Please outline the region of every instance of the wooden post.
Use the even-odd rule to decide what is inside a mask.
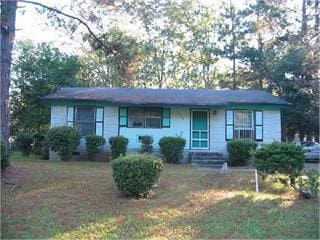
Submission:
[[[256,189],[257,194],[259,191],[258,178],[257,168],[256,170],[255,168],[255,175]]]

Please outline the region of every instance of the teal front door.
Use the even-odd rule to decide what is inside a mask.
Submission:
[[[191,149],[209,149],[209,111],[207,110],[192,110],[191,113]]]

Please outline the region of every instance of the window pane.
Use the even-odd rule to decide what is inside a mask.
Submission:
[[[238,111],[234,111],[234,125],[235,129],[252,129],[253,127],[253,113],[252,111],[244,110],[236,110]]]
[[[143,128],[144,126],[144,120],[146,119],[142,118],[137,118],[131,117],[130,119],[129,117],[129,122],[128,126],[130,127]]]
[[[262,126],[257,126],[256,129],[256,134],[255,138],[258,140],[262,140],[262,133],[263,129],[262,131]]]
[[[144,113],[144,109],[142,108],[129,108],[128,111],[128,126],[130,127],[143,128],[144,126],[145,118]]]
[[[197,131],[193,131],[192,136],[193,139],[199,139],[199,132]]]
[[[73,120],[74,116],[74,108],[72,107],[68,107],[67,110],[67,121],[69,122],[73,122],[74,118]]]
[[[253,130],[237,129],[235,129],[234,132],[234,138],[237,139],[253,139]]]
[[[226,113],[227,121],[226,119],[227,124],[233,124],[233,111],[229,110],[227,110],[227,115]]]
[[[154,117],[161,118],[161,109],[159,108],[145,108],[145,115],[147,118],[150,117]]]
[[[131,107],[133,108],[129,108],[128,111],[129,118],[132,117],[144,117],[144,110],[143,108]]]
[[[192,147],[195,147],[196,148],[200,146],[199,143],[199,141],[195,140],[193,140],[192,143]]]
[[[207,148],[208,146],[207,141],[201,141],[201,147],[203,148]]]
[[[260,111],[256,111],[256,125],[262,125],[262,112]]]
[[[96,135],[101,136],[103,135],[103,124],[101,123],[96,123]]]
[[[73,122],[67,122],[67,126],[71,126],[72,127],[73,126]]]
[[[207,130],[208,124],[207,112],[205,111],[193,111],[192,114],[192,129],[197,130]]]
[[[146,128],[160,128],[161,126],[161,118],[146,118]]]
[[[233,126],[227,126],[227,127],[226,131],[227,129],[226,133],[227,137],[226,135],[226,139],[233,139]]]
[[[76,121],[92,121],[93,123],[94,119],[94,110],[95,110],[94,108],[86,107],[78,107],[76,110]]]
[[[93,122],[76,122],[75,125],[76,128],[79,129],[81,136],[85,136],[95,134],[95,123]]]
[[[201,139],[207,139],[207,132],[201,132]]]

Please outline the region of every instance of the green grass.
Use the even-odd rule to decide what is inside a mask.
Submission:
[[[132,239],[142,238],[153,239],[167,238],[176,239],[205,238],[248,238],[319,239],[319,200],[300,200],[296,193],[274,182],[261,182],[260,193],[255,193],[254,174],[246,172],[234,171],[224,177],[216,172],[200,171],[189,166],[177,165],[166,165],[160,181],[153,195],[147,199],[128,199],[121,196],[118,192],[112,180],[112,173],[108,163],[96,162],[65,162],[38,160],[33,156],[26,158],[14,153],[11,162],[15,170],[13,176],[21,187],[13,189],[13,185],[3,184],[1,197],[2,203],[2,238],[35,239],[43,238],[64,239]]]

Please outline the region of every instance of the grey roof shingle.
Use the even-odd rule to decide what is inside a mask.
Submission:
[[[41,99],[47,102],[58,101],[88,101],[109,102],[118,105],[124,104],[131,105],[170,105],[193,106],[227,106],[231,104],[250,104],[279,105],[286,106],[290,103],[280,98],[274,96],[264,91],[252,90],[217,90],[199,89],[195,90],[185,89],[159,89],[137,88],[62,88],[56,92],[48,95]]]

